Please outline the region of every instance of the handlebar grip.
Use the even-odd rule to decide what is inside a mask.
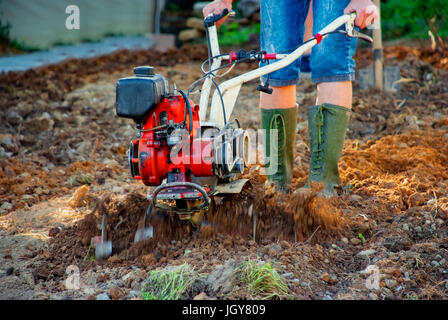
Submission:
[[[204,20],[204,24],[206,28],[207,28],[213,25],[217,22],[225,17],[229,14],[230,10],[226,8],[219,14],[214,14],[209,16]]]

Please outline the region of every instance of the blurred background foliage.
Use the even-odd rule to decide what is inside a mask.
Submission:
[[[384,40],[393,40],[399,38],[428,38],[428,31],[430,27],[429,21],[433,18],[435,18],[434,24],[440,37],[448,37],[448,0],[385,0],[381,1],[382,29]]]
[[[236,22],[227,22],[221,25],[221,26],[218,30],[218,41],[221,46],[229,46],[236,45],[241,46],[249,42],[250,36],[253,34],[259,34],[260,30],[260,22],[252,20],[249,25],[241,25]],[[232,7],[235,12],[235,19],[240,19],[244,17],[238,8],[238,4],[240,0],[233,1],[233,7]]]
[[[382,26],[383,40],[412,39],[429,39],[428,30],[430,30],[430,25],[429,21],[435,17],[434,24],[440,37],[448,37],[448,0],[382,0],[381,4]],[[222,45],[241,45],[247,42],[251,34],[259,33],[260,27],[257,21],[248,26],[239,26],[232,23],[227,23],[223,24],[219,31],[220,35],[220,41]],[[238,10],[236,5],[239,1],[235,1],[233,6],[236,13],[236,18],[241,17],[241,13]]]
[[[428,32],[431,28],[430,22],[433,18],[433,24],[439,36],[444,38],[448,37],[448,0],[381,0],[382,27],[383,39],[387,41],[401,39],[429,39]],[[241,46],[258,37],[260,29],[260,25],[259,21],[260,17],[258,13],[248,19],[243,17],[242,13],[238,9],[239,0],[233,2],[233,8],[236,13],[236,21],[229,20],[220,27],[219,31],[219,40],[221,45],[226,46]],[[197,1],[189,0],[166,0],[165,11],[176,13],[183,22],[192,14],[193,4]],[[25,47],[10,37],[10,27],[0,12],[0,46],[8,46],[12,48],[28,51]],[[166,23],[172,24],[171,20]],[[243,19],[245,23],[240,23]],[[168,32],[175,32],[171,30]]]

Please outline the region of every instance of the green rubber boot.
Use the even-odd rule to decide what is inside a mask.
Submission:
[[[351,110],[347,108],[335,105],[327,104],[321,104],[323,105],[313,106],[308,109],[308,128],[310,141],[311,157],[309,173],[309,177],[305,188],[309,188],[310,181],[324,182],[323,196],[337,196],[337,192],[334,188],[340,185],[340,181],[338,167],[338,161],[341,155],[346,132],[349,122]]]
[[[265,165],[267,180],[275,184],[276,190],[284,192],[288,192],[288,184],[292,181],[294,160],[297,120],[297,116],[298,112],[297,107],[282,109],[261,109],[261,121],[262,127],[265,131],[264,147]]]

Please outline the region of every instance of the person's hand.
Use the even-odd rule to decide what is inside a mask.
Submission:
[[[374,22],[374,20],[379,18],[379,14],[378,9],[370,0],[351,0],[351,1],[344,11],[345,14],[353,12],[357,12],[356,13],[355,25],[362,29],[363,29]]]
[[[232,4],[233,0],[216,0],[206,6],[203,10],[203,14],[204,18],[208,16],[208,15],[212,13],[217,14],[221,14],[223,10],[227,8],[230,11],[232,8]],[[218,27],[224,22],[226,18],[223,18],[216,23],[217,28]]]

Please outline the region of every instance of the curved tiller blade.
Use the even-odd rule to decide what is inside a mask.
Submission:
[[[147,240],[153,237],[153,226],[150,226],[152,225],[146,227],[146,220],[148,216],[152,214],[153,205],[149,206],[148,207],[145,213],[143,221],[143,228],[137,230],[134,239],[134,243],[141,241]]]
[[[106,259],[111,256],[112,252],[112,241],[103,241],[105,242],[100,242],[96,244],[95,251],[95,256],[96,260],[99,260]]]
[[[101,226],[101,237],[95,237],[94,241],[95,241],[96,245],[95,246],[95,256],[96,260],[100,260],[105,259],[111,256],[112,254],[112,241],[107,241],[106,232],[107,214],[103,214]]]

